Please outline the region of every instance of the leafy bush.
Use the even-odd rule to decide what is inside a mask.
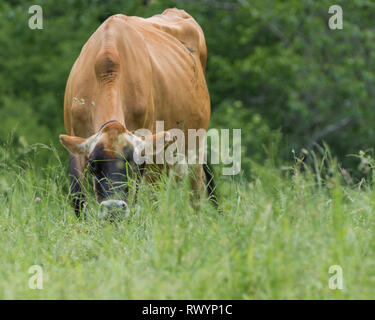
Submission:
[[[275,153],[280,142],[281,136],[279,131],[270,129],[267,123],[260,114],[256,113],[250,109],[244,107],[241,101],[236,101],[232,103],[227,102],[222,104],[218,107],[213,115],[211,126],[216,128],[241,129],[241,168],[243,169],[243,173],[249,175],[251,171],[251,165],[253,161],[260,163],[264,162],[267,159],[271,158],[275,159],[277,156]],[[232,142],[231,138],[229,141]]]

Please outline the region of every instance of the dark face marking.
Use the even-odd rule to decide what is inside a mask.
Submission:
[[[133,156],[134,151],[133,146],[129,144],[124,147],[121,153],[117,154],[106,150],[103,144],[98,144],[94,149],[90,155],[88,162],[89,169],[94,178],[95,190],[99,202],[109,199],[123,200],[126,201],[129,190],[129,178],[136,176],[140,169],[134,161]]]

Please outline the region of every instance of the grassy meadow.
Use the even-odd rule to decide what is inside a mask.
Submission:
[[[253,299],[367,299],[375,297],[375,244],[374,240],[375,222],[375,190],[368,181],[353,183],[347,173],[338,167],[327,151],[310,166],[305,165],[297,159],[291,167],[276,166],[271,159],[261,165],[253,164],[251,178],[221,178],[217,179],[221,212],[217,212],[206,199],[198,209],[191,205],[187,181],[176,182],[172,177],[163,177],[157,185],[151,186],[141,182],[137,201],[128,217],[114,223],[102,222],[97,217],[98,207],[90,193],[86,220],[76,219],[68,198],[68,179],[66,165],[52,148],[37,146],[15,163],[11,153],[7,146],[1,148],[0,185],[0,299]],[[343,290],[331,290],[328,286],[330,265],[341,265],[343,272]],[[43,290],[30,290],[28,283],[32,274],[27,272],[32,265],[40,265],[43,269]],[[38,152],[49,152],[51,160],[43,165],[37,165]],[[372,171],[372,159],[367,157],[367,165]]]

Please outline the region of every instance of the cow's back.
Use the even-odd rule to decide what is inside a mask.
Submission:
[[[144,128],[155,130],[155,120],[164,120],[166,130],[173,128],[196,129],[202,128],[207,129],[210,115],[209,97],[204,75],[206,59],[206,49],[203,32],[193,18],[183,11],[171,8],[162,14],[146,19],[121,15],[112,16],[104,22],[90,38],[83,48],[79,57],[73,67],[67,84],[65,98],[65,125],[68,133],[84,137],[89,136],[96,132],[105,121],[116,119],[125,123],[129,130]]]

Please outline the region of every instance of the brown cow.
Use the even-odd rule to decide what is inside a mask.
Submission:
[[[79,56],[72,68],[66,87],[64,106],[64,122],[67,135],[60,135],[60,142],[70,153],[70,162],[71,192],[74,196],[74,206],[78,216],[84,201],[80,186],[87,164],[94,177],[94,187],[98,201],[105,205],[109,199],[120,196],[118,188],[123,195],[127,193],[125,169],[126,164],[135,169],[139,169],[133,158],[138,146],[143,140],[132,133],[141,127],[152,131],[154,141],[165,136],[166,132],[155,133],[155,121],[164,121],[164,129],[181,128],[186,134],[188,129],[202,129],[207,130],[210,118],[210,100],[204,74],[206,62],[206,46],[203,32],[195,20],[185,11],[176,9],[167,9],[160,15],[156,15],[147,19],[119,14],[109,17],[94,33],[83,47]],[[203,183],[203,172],[208,173],[201,165],[196,167],[198,179],[194,187]]]

